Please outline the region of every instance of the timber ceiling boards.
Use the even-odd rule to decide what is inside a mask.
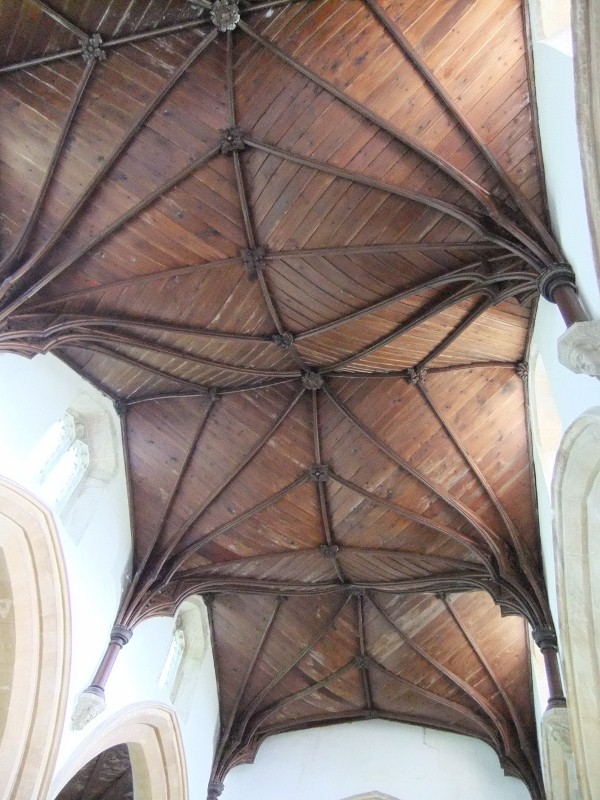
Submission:
[[[0,73],[2,214],[0,349],[26,354],[53,352],[114,398],[122,419],[135,541],[135,575],[117,622],[127,625],[173,609],[187,594],[202,593],[210,608],[221,705],[221,733],[213,775],[215,793],[230,766],[250,758],[266,735],[314,724],[374,717],[428,724],[480,737],[496,749],[506,769],[525,780],[535,798],[542,795],[529,688],[526,626],[549,623],[540,564],[526,424],[526,349],[531,301],[561,253],[546,226],[521,5],[515,0],[404,2],[400,0],[327,0],[240,2],[26,0],[2,4]]]

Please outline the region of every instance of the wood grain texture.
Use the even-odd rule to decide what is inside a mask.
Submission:
[[[263,738],[286,730],[375,716],[477,736],[495,748],[505,769],[525,781],[534,799],[543,798],[530,689],[526,625],[549,624],[531,479],[524,380],[527,337],[539,275],[561,257],[548,225],[536,147],[521,9],[518,0],[404,2],[400,0],[313,0],[242,4],[242,25],[226,36],[189,2],[30,0],[0,8],[0,159],[2,234],[0,257],[0,349],[25,355],[53,352],[116,400],[125,431],[135,543],[134,577],[116,621],[131,626],[152,615],[172,614],[185,596],[202,593],[209,604],[220,697],[221,726],[212,778],[220,781],[234,765],[252,760]],[[101,35],[105,59],[85,64],[78,32]]]

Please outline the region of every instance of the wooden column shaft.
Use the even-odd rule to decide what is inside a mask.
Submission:
[[[589,317],[583,306],[575,289],[569,285],[561,285],[554,289],[553,294],[553,300],[556,304],[564,320],[567,327],[577,322],[588,321]]]
[[[90,688],[104,691],[106,684],[118,655],[124,645],[128,643],[132,635],[132,631],[124,626],[114,626],[111,632],[111,638],[101,662],[94,676]]]

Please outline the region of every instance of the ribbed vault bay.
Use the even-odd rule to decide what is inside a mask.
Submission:
[[[542,797],[530,688],[526,626],[549,623],[540,561],[527,434],[526,349],[531,310],[541,277],[562,257],[546,222],[530,95],[526,37],[520,3],[514,0],[407,3],[396,0],[287,0],[230,2],[28,0],[2,5],[0,76],[1,239],[0,349],[27,355],[52,351],[116,400],[129,470],[136,573],[117,622],[126,625],[175,609],[184,597],[200,592],[209,604],[221,705],[221,731],[213,772],[216,787],[233,765],[252,758],[262,739],[281,730],[375,716],[452,730],[481,738],[495,748],[508,772],[524,779],[536,799]],[[222,7],[241,16],[226,33],[213,23]]]

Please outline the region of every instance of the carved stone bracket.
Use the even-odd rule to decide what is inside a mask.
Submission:
[[[584,322],[575,322],[558,338],[558,357],[561,364],[577,374],[583,373],[593,377],[600,378],[600,320]]]
[[[79,694],[74,712],[71,717],[71,729],[75,731],[80,731],[90,723],[96,717],[106,709],[106,703],[103,688],[92,685]]]
[[[290,332],[285,332],[281,334],[274,334],[272,337],[272,341],[276,344],[283,349],[287,349],[293,345],[294,341],[294,335]]]
[[[302,378],[302,382],[305,388],[312,390],[316,390],[320,389],[323,385],[323,377],[319,373],[311,371],[303,372]]]
[[[312,481],[319,482],[325,482],[329,480],[330,476],[329,469],[327,465],[317,464],[310,467],[309,472],[310,477]]]
[[[222,155],[228,155],[235,151],[243,151],[245,148],[245,144],[243,138],[243,132],[238,126],[226,129],[220,129],[219,132],[221,135],[218,143]]]
[[[249,249],[242,252],[242,260],[248,274],[248,278],[252,281],[256,281],[260,272],[261,272],[265,265],[265,249],[261,247]]]
[[[331,559],[336,558],[339,552],[339,547],[336,545],[324,545],[320,546],[320,553],[326,558]]]
[[[95,33],[86,40],[82,41],[82,56],[86,63],[94,61],[101,61],[106,60],[107,56],[105,51],[102,47],[103,40],[99,33]]]
[[[575,276],[572,269],[568,263],[556,263],[547,268],[538,278],[538,289],[541,295],[547,300],[551,302],[555,302],[554,296],[555,290],[562,286],[568,286],[574,289],[576,286]]]
[[[214,0],[210,14],[213,24],[222,32],[230,31],[235,29],[240,20],[240,15],[237,0]]]

